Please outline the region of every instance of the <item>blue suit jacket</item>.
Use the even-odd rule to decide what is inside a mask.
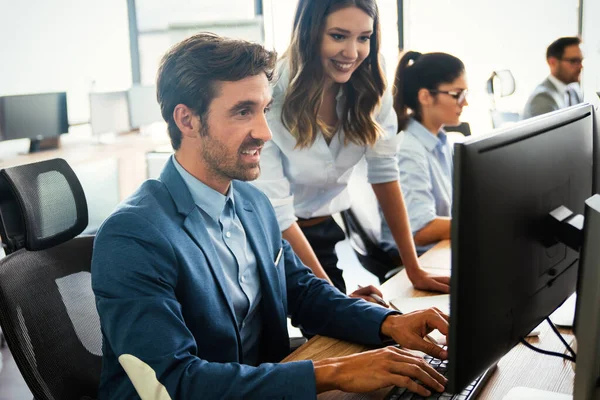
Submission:
[[[283,398],[316,398],[314,371],[311,360],[274,365],[290,352],[286,315],[290,315],[293,323],[311,332],[368,344],[381,344],[380,325],[389,311],[361,300],[348,298],[324,281],[315,277],[301,262],[281,235],[273,209],[267,197],[252,185],[237,181],[232,182],[237,213],[257,258],[263,296],[261,302],[263,321],[261,353],[263,362],[257,367],[244,365],[240,337],[231,303],[223,284],[225,277],[215,250],[206,229],[193,231],[191,227],[200,225],[201,215],[181,177],[170,159],[158,180],[148,180],[105,221],[95,240],[92,264],[92,284],[101,321],[103,340],[103,365],[99,399],[124,399],[137,398],[152,385],[139,380],[139,374],[154,377],[159,390],[170,399]],[[280,248],[284,252],[278,264],[274,263]]]

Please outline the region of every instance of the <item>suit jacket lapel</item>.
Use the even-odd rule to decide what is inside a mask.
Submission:
[[[277,269],[274,260],[275,256],[270,253],[266,241],[268,237],[263,229],[263,225],[254,209],[254,207],[250,202],[245,200],[239,192],[235,191],[235,204],[236,212],[244,228],[248,240],[254,252],[257,262],[257,268],[261,275],[261,279],[263,299],[266,299],[275,308],[276,314],[283,322],[285,318],[283,306],[281,302],[282,297]],[[275,253],[279,250],[275,248]]]
[[[177,207],[179,213],[185,218],[183,224],[184,229],[197,245],[206,257],[210,269],[217,284],[218,289],[226,303],[238,337],[238,341],[241,343],[240,337],[232,302],[225,287],[225,276],[216,251],[208,233],[201,219],[201,215],[200,211],[194,202],[190,193],[183,179],[173,164],[173,160],[169,159],[162,172],[160,178],[167,188]]]

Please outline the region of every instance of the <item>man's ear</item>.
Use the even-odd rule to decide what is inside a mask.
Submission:
[[[556,57],[549,57],[547,60],[547,62],[551,69],[555,69],[559,61]]]
[[[173,112],[173,118],[177,126],[182,133],[183,137],[197,138],[200,131],[200,119],[190,108],[183,104],[178,104],[175,108]]]

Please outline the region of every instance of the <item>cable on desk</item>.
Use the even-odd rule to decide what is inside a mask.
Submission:
[[[549,317],[546,317],[546,320],[554,332],[574,358],[576,358],[576,353],[572,348],[566,341],[562,335],[558,330]]]
[[[520,342],[530,349],[536,352],[546,355],[554,356],[562,358],[572,362],[576,362],[576,356],[571,356],[567,354],[564,354],[556,352],[545,350],[532,345],[523,338],[522,339],[521,337]]]

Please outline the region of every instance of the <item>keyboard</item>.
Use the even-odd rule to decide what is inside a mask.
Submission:
[[[401,387],[394,387],[385,398],[385,400],[423,400],[427,399],[444,400],[474,400],[476,397],[487,382],[495,367],[495,365],[477,378],[461,392],[458,394],[453,394],[445,392],[441,393],[431,390],[431,396],[425,397],[412,392],[405,388]],[[442,375],[447,376],[447,367],[448,361],[436,359],[425,354],[425,360],[436,370]],[[417,382],[421,384],[418,380]]]

